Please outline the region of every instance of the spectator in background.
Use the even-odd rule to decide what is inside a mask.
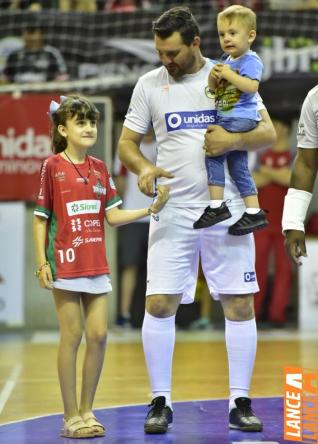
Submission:
[[[260,168],[254,172],[254,179],[258,188],[260,205],[268,210],[269,225],[263,230],[255,233],[256,255],[256,271],[260,289],[254,300],[257,320],[261,320],[263,312],[267,309],[267,319],[272,327],[282,327],[286,322],[286,310],[290,299],[292,275],[292,267],[284,248],[284,239],[281,228],[281,222],[285,195],[286,195],[291,175],[291,164],[292,156],[289,144],[289,138],[291,126],[290,120],[276,119],[274,117],[273,121],[277,135],[277,141],[274,147],[267,150],[260,155]],[[268,307],[264,305],[266,297],[269,279],[269,266],[272,256],[275,262],[273,281]]]
[[[59,0],[59,10],[65,12],[73,11],[78,12],[96,12],[97,8],[97,5],[95,0]]]
[[[265,0],[216,0],[212,0],[212,4],[216,4],[218,10],[222,10],[232,5],[236,4],[244,6],[249,8],[255,11],[259,11],[265,9],[266,9],[267,1]]]
[[[118,228],[119,272],[120,281],[119,286],[119,311],[117,319],[117,325],[121,327],[141,326],[144,314],[144,296],[146,289],[146,274],[149,224],[149,216],[135,222]],[[117,156],[114,165],[114,170],[113,174],[117,189],[123,200],[123,209],[134,209],[140,206],[147,206],[151,205],[152,199],[141,193],[138,187],[136,175],[125,168],[121,163]],[[141,144],[141,149],[144,156],[148,158],[151,162],[155,163],[157,151],[152,128],[144,137]],[[140,314],[138,314],[138,303],[137,298],[134,302],[134,296],[138,296],[136,292],[139,288],[140,296]],[[139,283],[142,279],[142,285]]]
[[[17,10],[28,9],[34,11],[39,11],[43,9],[47,9],[51,7],[51,0],[44,0],[40,1],[34,0],[1,0],[0,3],[0,8],[2,9]]]
[[[149,9],[151,3],[147,0],[108,0],[105,4],[105,10],[111,12],[133,12],[139,9]]]
[[[25,29],[23,36],[24,46],[20,49],[16,50],[9,54],[0,82],[3,83],[16,83],[39,82],[68,80],[67,66],[61,53],[57,48],[44,44],[44,37],[42,31],[39,27],[34,26]]]
[[[269,0],[269,9],[274,10],[278,10],[282,11],[289,10],[304,10],[317,9],[318,7],[318,0]]]

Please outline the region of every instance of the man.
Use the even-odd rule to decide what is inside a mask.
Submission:
[[[37,27],[28,27],[23,33],[24,47],[9,54],[3,73],[1,80],[0,78],[1,83],[25,83],[67,80],[68,77],[66,64],[59,50],[49,45],[44,45],[43,39],[44,39],[41,29]]]
[[[318,104],[318,85],[308,92],[308,94],[303,104],[299,121],[297,135],[297,139],[298,151],[293,165],[289,191],[285,198],[282,222],[283,231],[286,237],[285,242],[286,249],[289,256],[294,263],[298,265],[302,264],[301,256],[307,257],[305,239],[304,222],[311,198],[318,167],[318,130],[317,126]]]
[[[118,327],[141,326],[144,310],[144,294],[146,283],[145,275],[147,266],[146,262],[148,243],[148,238],[150,217],[148,216],[135,222],[119,227],[118,236],[118,251],[120,283],[119,308],[119,312],[116,323]],[[118,193],[123,199],[123,209],[131,209],[142,208],[151,206],[152,198],[140,192],[137,182],[137,176],[122,165],[118,157],[116,155],[113,168],[113,175]],[[153,163],[156,163],[157,150],[156,143],[152,129],[143,137],[140,148],[144,156]],[[136,293],[138,293],[138,298],[135,298]]]
[[[200,50],[200,40],[198,26],[189,9],[184,7],[175,7],[165,12],[154,24],[155,46],[163,66],[147,73],[139,79],[134,91],[119,142],[119,155],[126,166],[137,174],[141,191],[149,195],[153,193],[155,180],[170,187],[170,198],[166,210],[150,222],[146,308],[142,331],[144,351],[152,388],[153,397],[144,427],[146,433],[165,433],[172,422],[173,416],[170,393],[172,360],[175,340],[175,317],[179,304],[192,302],[195,291],[199,255],[211,295],[220,299],[226,319],[226,343],[229,361],[230,393],[230,427],[239,430],[260,431],[263,425],[252,410],[248,392],[256,351],[256,328],[253,304],[253,293],[258,290],[254,266],[254,244],[252,235],[240,236],[229,236],[227,221],[207,229],[193,230],[193,223],[208,204],[207,179],[204,161],[205,153],[202,148],[211,155],[219,155],[230,149],[253,149],[272,144],[275,138],[275,132],[265,108],[259,105],[263,121],[252,131],[244,134],[230,133],[218,126],[208,126],[215,121],[214,101],[208,89],[207,81],[213,62],[203,57]],[[158,147],[156,167],[141,155],[138,146],[152,121]],[[242,202],[227,173],[226,199],[231,199],[231,213],[238,219],[242,210]]]

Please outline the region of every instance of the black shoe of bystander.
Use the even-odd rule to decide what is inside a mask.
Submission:
[[[238,430],[242,431],[253,432],[258,432],[262,431],[263,426],[261,420],[256,416],[251,407],[251,399],[244,397],[240,397],[235,399],[235,403],[236,407],[231,410],[229,416],[229,428]]]
[[[150,408],[147,415],[144,425],[144,429],[145,433],[150,434],[162,434],[167,432],[169,426],[172,425],[173,419],[173,413],[170,407],[166,406],[166,400],[164,396],[159,396],[154,398],[149,406]]]

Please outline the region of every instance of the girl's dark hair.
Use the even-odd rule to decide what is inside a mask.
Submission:
[[[182,38],[184,44],[188,46],[192,43],[195,37],[200,35],[199,27],[197,22],[193,15],[188,7],[179,6],[170,9],[162,14],[157,20],[153,22],[153,32],[161,38],[165,39],[171,36],[175,32],[179,32]]]
[[[66,97],[61,103],[57,111],[51,114],[52,130],[52,151],[56,154],[61,152],[65,150],[67,146],[67,142],[66,138],[61,135],[58,130],[58,126],[61,125],[65,126],[67,120],[75,117],[76,116],[78,120],[83,120],[98,121],[100,114],[95,105],[83,97],[74,95]]]

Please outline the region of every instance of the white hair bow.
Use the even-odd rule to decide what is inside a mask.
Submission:
[[[52,115],[57,112],[61,104],[67,97],[65,96],[60,96],[60,103],[57,103],[57,102],[53,100],[50,102],[48,115],[49,115],[50,118],[52,118]]]

